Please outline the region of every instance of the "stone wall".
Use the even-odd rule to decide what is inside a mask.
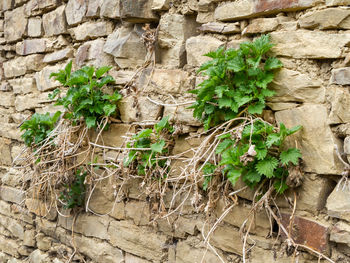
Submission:
[[[101,181],[91,198],[88,213],[80,213],[75,219],[57,214],[56,208],[47,212],[44,202],[24,194],[23,183],[29,180],[11,166],[24,144],[20,137],[19,124],[34,112],[55,111],[47,94],[59,85],[49,78],[50,73],[62,69],[72,58],[76,69],[86,64],[98,66],[113,65],[112,74],[124,97],[119,105],[122,123],[113,123],[109,132],[103,135],[108,146],[121,146],[121,137],[136,124],[158,120],[161,116],[172,115],[171,121],[182,127],[183,134],[176,142],[174,151],[182,152],[197,143],[184,138],[201,130],[201,124],[195,120],[186,105],[174,106],[194,99],[187,91],[193,89],[202,79],[195,73],[199,66],[208,59],[202,55],[221,46],[234,47],[263,33],[269,33],[274,44],[273,52],[285,64],[271,86],[278,94],[269,100],[268,106],[278,120],[289,126],[303,125],[303,129],[290,143],[301,149],[303,156],[304,182],[297,192],[297,202],[294,222],[296,231],[293,235],[296,241],[328,256],[335,262],[350,262],[350,189],[339,182],[345,166],[336,157],[335,146],[350,157],[350,18],[349,0],[242,0],[235,1],[199,0],[0,0],[0,80],[0,262],[67,262],[75,250],[72,262],[117,262],[134,263],[157,262],[242,262],[242,242],[239,229],[249,213],[252,199],[251,191],[238,192],[238,204],[230,211],[211,236],[212,249],[202,242],[210,223],[224,211],[225,203],[220,200],[212,217],[195,210],[189,198],[181,212],[165,219],[154,220],[153,207],[139,186],[137,179],[128,185],[128,198],[122,202],[114,203],[112,179]],[[271,219],[263,210],[256,215],[249,244],[255,244],[249,253],[247,262],[320,262],[317,257],[303,250],[295,254],[287,249],[283,238],[269,237]],[[294,196],[292,191],[276,200],[282,216],[282,223],[287,225],[292,211]],[[146,31],[157,32],[157,46],[151,59],[144,37]],[[156,61],[155,66],[137,71],[146,61]],[[74,234],[70,233],[74,222]]]

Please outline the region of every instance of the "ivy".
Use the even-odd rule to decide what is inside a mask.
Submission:
[[[76,123],[83,117],[88,128],[96,128],[100,123],[103,117],[115,114],[117,109],[116,103],[123,97],[116,90],[113,94],[109,94],[103,91],[104,86],[114,82],[113,76],[105,75],[112,67],[107,66],[96,69],[91,66],[85,66],[78,70],[71,73],[72,65],[72,60],[64,69],[56,73],[52,73],[49,77],[53,77],[65,87],[69,87],[65,96],[59,97],[55,105],[61,105],[69,111],[65,115],[65,117],[72,120]],[[57,89],[49,95],[49,99],[53,99],[61,93],[61,89]]]

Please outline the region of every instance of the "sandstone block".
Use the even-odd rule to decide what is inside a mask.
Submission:
[[[3,184],[8,186],[20,188],[23,184],[24,181],[26,181],[26,179],[29,179],[28,176],[23,176],[23,172],[22,174],[19,170],[12,168],[11,168],[2,176],[1,180]],[[11,158],[6,158],[9,159]]]
[[[14,188],[12,187],[4,186],[0,186],[0,197],[2,200],[18,204],[21,204],[24,200],[25,196],[25,192],[19,189]]]
[[[239,230],[231,226],[227,225],[219,225],[213,233],[211,238],[210,240],[212,245],[222,250],[240,255],[242,255],[243,243],[240,236],[239,231]]]
[[[67,29],[66,21],[65,16],[65,7],[64,5],[59,7],[53,11],[49,13],[44,14],[43,17],[43,26],[45,33],[46,36],[51,36],[58,35],[66,33]]]
[[[109,76],[110,74],[115,80],[115,84],[118,85],[124,85],[130,82],[131,81],[133,76],[134,76],[134,72],[130,70],[124,70],[126,71],[120,70],[111,69],[109,72]]]
[[[157,15],[152,12],[152,0],[142,0],[136,1],[120,0],[120,9],[122,19],[129,22],[136,23],[140,23],[157,21],[159,19]]]
[[[29,258],[29,263],[43,263],[50,262],[50,258],[48,254],[39,250],[40,249],[36,249],[29,255],[28,260]]]
[[[313,11],[315,12],[307,13],[299,18],[299,23],[300,27],[305,28],[315,28],[317,27],[321,29],[333,29],[337,28],[344,29],[350,29],[350,10],[343,9],[337,8],[328,8],[328,9]]]
[[[24,13],[24,6],[23,6],[10,11],[5,12],[4,32],[5,40],[9,42],[13,42],[21,39],[24,35],[26,31],[27,25],[27,19]]]
[[[122,27],[117,29],[110,35],[109,35],[103,48],[103,51],[114,56],[115,60],[119,67],[124,68],[134,68],[143,64],[147,53],[146,47],[142,41],[141,36],[144,31],[139,25],[135,25],[135,27],[130,26]]]
[[[127,202],[125,207],[126,219],[131,219],[137,225],[145,225],[149,224],[150,220],[150,208],[148,203],[146,202],[134,201],[130,201],[128,202]]]
[[[112,245],[117,247],[125,251],[144,258],[158,262],[162,262],[163,253],[163,249],[167,241],[166,235],[156,234],[142,227],[138,227],[131,223],[127,221],[112,221],[108,229],[109,236],[109,240]]]
[[[258,19],[254,19],[246,28],[243,32],[245,33],[243,34],[248,34],[265,33],[270,32],[276,30],[279,25],[279,23],[278,18],[256,18]]]
[[[225,34],[229,34],[242,32],[241,31],[239,22],[234,23],[230,23],[212,22],[208,22],[210,23],[202,24],[198,29],[202,32],[216,33]]]
[[[345,223],[346,222],[339,221],[331,228],[330,235],[330,241],[347,245],[349,248],[350,246],[350,228],[349,224]]]
[[[30,37],[38,37],[42,36],[43,32],[42,27],[42,19],[38,17],[34,17],[36,18],[29,18],[28,22],[27,31],[27,35]]]
[[[7,108],[13,106],[14,106],[14,95],[12,93],[6,92],[0,92],[0,106],[7,107]]]
[[[12,256],[18,258],[19,256],[18,250],[21,245],[18,241],[7,238],[3,237],[5,236],[0,235],[0,243],[1,251],[7,253],[7,254]]]
[[[23,241],[23,245],[31,247],[35,247],[36,243],[35,239],[36,231],[34,230],[27,230],[24,232]]]
[[[11,140],[4,138],[0,138],[0,156],[2,156],[0,160],[0,164],[3,165],[7,165],[11,166],[12,165],[11,150],[10,146],[11,144]]]
[[[39,91],[48,91],[60,86],[61,84],[57,81],[53,79],[55,78],[50,78],[50,74],[58,71],[64,68],[63,65],[56,65],[54,66],[47,66],[40,71],[35,74],[36,86]]]
[[[126,138],[125,138],[129,133],[129,135],[134,133],[135,131],[135,127],[131,125],[125,124],[111,124],[109,127],[108,131],[103,132],[101,136],[105,144],[103,145],[114,147],[121,147],[125,146]],[[92,131],[90,137],[92,142],[96,142],[96,135],[95,131]],[[101,143],[100,139],[97,143]]]
[[[38,53],[42,53],[46,51],[47,49],[47,44],[45,39],[27,39],[16,44],[16,53],[19,55],[26,55]]]
[[[67,4],[65,12],[68,25],[75,25],[81,22],[82,22],[87,10],[87,0],[69,0]]]
[[[204,248],[196,248],[192,247],[189,243],[191,242],[181,241],[176,246],[176,262],[183,263],[187,263],[200,262],[204,260],[203,262],[210,263],[214,263],[218,262],[218,257],[213,253],[209,250],[207,250]]]
[[[125,263],[149,263],[152,262],[141,258],[140,258],[128,253],[126,253],[125,256]]]
[[[105,17],[114,19],[119,18],[120,18],[120,0],[105,0],[103,1],[102,2],[100,12],[101,17]]]
[[[166,116],[170,116],[169,121],[173,123],[175,123],[193,126],[201,126],[202,124],[199,120],[193,117],[193,110],[189,109],[188,108],[189,105],[186,105],[182,106],[164,106],[164,111],[163,115]]]
[[[34,54],[24,57],[20,57],[7,61],[3,63],[4,73],[6,78],[11,78],[24,75],[25,74],[33,71],[37,71],[41,70],[44,66],[43,62],[42,64],[43,55],[39,54]]]
[[[15,107],[17,111],[21,111],[38,108],[44,106],[41,104],[46,103],[51,101],[48,98],[48,94],[50,93],[42,93],[38,94],[34,93],[30,93],[30,94],[16,96],[15,101]]]
[[[50,220],[55,220],[57,216],[57,212],[55,207],[48,203],[46,203],[40,200],[29,198],[28,197],[25,201],[26,206],[28,210],[29,211],[41,217],[44,217]]]
[[[13,9],[14,5],[14,1],[12,0],[5,0],[1,1],[1,6],[3,11],[7,11],[8,10]]]
[[[72,57],[73,55],[73,49],[69,47],[58,51],[56,51],[52,53],[46,54],[43,60],[44,63],[52,63],[67,59]]]
[[[326,5],[329,6],[337,6],[346,5],[350,5],[350,0],[326,0]]]
[[[21,137],[21,133],[19,129],[17,128],[18,126],[18,124],[12,123],[4,123],[3,122],[2,127],[0,130],[0,136],[3,137],[13,139],[19,141],[23,141]]]
[[[335,34],[331,34],[323,32],[311,31],[307,31],[301,30],[293,32],[289,31],[273,32],[270,34],[271,36],[272,43],[276,44],[271,50],[277,55],[278,55],[296,58],[313,58],[317,59],[334,58],[338,58],[343,57],[342,51],[343,47],[350,43],[350,34],[345,33]]]
[[[331,217],[333,217],[345,220],[349,222],[350,222],[350,191],[348,185],[344,184],[346,185],[337,185],[333,191],[328,197],[326,206],[328,213]]]
[[[158,11],[163,10],[168,10],[170,7],[170,0],[153,0],[152,5],[152,10]]]
[[[88,0],[88,6],[87,8],[86,17],[98,17],[100,12],[101,2],[101,0]]]
[[[306,9],[314,5],[318,0],[292,0],[284,1],[274,0],[267,2],[263,0],[244,0],[242,1],[228,2],[218,6],[215,10],[215,19],[222,21],[232,21],[259,16],[276,13],[287,11],[294,11],[299,10]]]
[[[331,105],[331,110],[329,116],[329,120],[330,124],[346,123],[349,122],[350,118],[350,114],[348,110],[347,111],[349,104],[350,106],[350,94],[349,89],[345,88],[332,87],[328,92],[328,98],[327,98]]]
[[[113,31],[113,23],[111,22],[103,21],[101,22],[87,22],[80,25],[74,28],[70,29],[69,30],[73,38],[79,41],[80,41],[102,37],[106,36],[112,33]]]
[[[80,67],[84,65],[92,65],[96,67],[99,67],[109,65],[113,65],[113,57],[110,55],[105,53],[103,50],[105,44],[105,40],[101,39],[97,39],[95,40],[86,42],[81,46],[78,48],[77,53],[75,58],[75,62],[78,67]]]
[[[350,67],[346,67],[342,68],[333,69],[331,78],[330,83],[334,84],[343,85],[350,85]]]
[[[187,40],[186,43],[187,61],[188,65],[195,67],[199,67],[200,66],[204,63],[210,60],[210,58],[203,56],[203,55],[215,50],[224,44],[223,42],[213,37],[209,36],[198,36],[196,37],[192,37]]]
[[[303,74],[299,72],[287,69],[281,69],[276,73],[275,78],[273,83],[269,87],[277,93],[272,97],[268,98],[268,101],[275,102],[296,102],[319,103],[323,103],[325,100],[325,89],[322,85],[322,81],[315,79],[311,79],[307,74]]]
[[[6,216],[1,216],[0,219],[0,225],[4,226],[11,234],[13,236],[19,239],[23,240],[24,236],[24,231],[23,224],[20,222],[16,220]]]
[[[288,129],[296,125],[302,125],[303,127],[301,131],[300,131],[286,139],[286,146],[296,147],[295,141],[297,141],[297,147],[301,150],[304,167],[304,171],[319,174],[340,174],[342,169],[334,151],[334,145],[340,142],[334,137],[328,124],[327,111],[326,107],[322,105],[317,105],[309,104],[300,107],[287,110],[280,111],[276,113],[276,120],[285,124]],[[313,116],[313,118],[309,118],[309,116]]]

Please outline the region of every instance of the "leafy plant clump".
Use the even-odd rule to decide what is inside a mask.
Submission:
[[[113,77],[109,75],[104,76],[112,67],[107,66],[96,69],[91,66],[85,66],[78,70],[71,73],[72,65],[72,60],[65,68],[57,73],[52,73],[49,77],[53,77],[65,87],[69,87],[66,95],[58,98],[56,105],[61,105],[68,110],[64,117],[77,122],[83,117],[88,128],[97,127],[105,116],[109,116],[115,114],[117,109],[116,102],[120,100],[123,96],[116,91],[112,94],[108,94],[103,91],[104,86],[115,81]],[[49,95],[49,99],[53,99],[62,92],[57,88],[54,92]]]
[[[198,72],[202,72],[208,78],[201,83],[198,88],[189,92],[197,95],[196,101],[190,108],[194,108],[194,116],[204,122],[204,127],[206,130],[224,121],[235,118],[241,112],[246,110],[251,114],[261,114],[265,106],[265,98],[272,96],[276,93],[268,88],[268,84],[272,82],[274,78],[274,71],[282,67],[282,63],[276,57],[268,57],[267,53],[274,45],[270,43],[268,35],[264,35],[253,42],[246,42],[241,44],[239,49],[230,49],[226,50],[222,47],[205,55],[213,59],[201,65]]]
[[[54,128],[62,112],[58,111],[53,115],[51,117],[50,113],[42,114],[34,113],[29,120],[24,121],[20,128],[21,131],[26,130],[21,136],[23,138],[24,142],[27,147],[37,146],[48,137],[50,133]]]
[[[145,129],[136,134],[132,136],[131,141],[127,143],[127,148],[131,149],[127,157],[124,161],[124,166],[129,167],[135,166],[137,170],[138,175],[146,175],[147,171],[157,168],[157,167],[164,168],[166,167],[166,159],[157,159],[160,155],[168,153],[168,145],[167,141],[170,135],[175,129],[168,123],[169,116],[162,118],[158,123],[154,125],[153,129]]]
[[[74,175],[75,176],[74,180],[71,184],[67,184],[65,185],[65,189],[61,194],[59,198],[64,202],[64,208],[67,209],[78,207],[82,207],[84,205],[85,201],[85,196],[86,188],[84,182],[88,172],[84,172],[80,169],[78,169]]]

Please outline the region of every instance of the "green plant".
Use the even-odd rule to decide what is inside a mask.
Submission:
[[[63,208],[68,209],[77,207],[81,207],[84,205],[86,188],[84,182],[87,175],[87,172],[83,172],[81,169],[77,169],[76,173],[74,174],[75,178],[73,182],[71,184],[67,184],[65,185],[65,189],[61,194],[59,198],[65,203]]]
[[[296,126],[288,130],[282,123],[278,130],[271,125],[259,119],[252,124],[246,126],[240,134],[225,134],[220,137],[221,141],[217,147],[216,152],[219,156],[220,161],[219,166],[223,166],[222,172],[234,186],[240,177],[248,186],[253,187],[268,178],[273,181],[275,189],[278,193],[283,193],[288,187],[285,182],[288,175],[288,168],[293,165],[298,165],[301,154],[299,150],[295,148],[290,148],[283,151],[282,145],[286,137],[300,130],[302,126]],[[218,168],[214,165],[210,163],[204,167],[204,174],[208,176],[212,174]],[[206,180],[204,184],[206,186]]]
[[[154,125],[153,129],[145,129],[136,134],[132,137],[132,141],[128,142],[126,147],[130,149],[128,156],[124,161],[124,166],[130,166],[134,164],[136,165],[137,173],[140,175],[146,175],[146,169],[154,169],[155,167],[159,167],[164,168],[166,165],[166,159],[157,160],[157,158],[160,154],[164,154],[168,152],[166,138],[168,134],[174,131],[173,127],[169,125],[168,121],[169,117],[163,117],[158,123]]]
[[[34,147],[38,145],[44,140],[48,137],[49,133],[53,130],[61,114],[58,110],[52,117],[49,113],[43,114],[36,114],[38,113],[33,114],[29,120],[24,121],[20,128],[21,131],[26,130],[21,136],[25,143],[25,145],[29,147],[34,146]]]
[[[266,53],[274,46],[270,43],[268,35],[264,35],[253,42],[246,42],[241,44],[239,49],[229,49],[225,51],[223,46],[217,50],[204,55],[213,58],[201,66],[198,72],[202,72],[208,78],[199,84],[199,88],[189,92],[197,95],[196,101],[190,108],[194,108],[194,116],[204,122],[204,128],[207,130],[223,121],[233,119],[241,112],[246,110],[251,114],[261,114],[265,106],[265,98],[274,95],[274,91],[270,90],[267,86],[274,79],[274,70],[282,67],[282,63],[276,57],[268,57]]]
[[[67,95],[58,98],[56,105],[62,105],[69,111],[65,115],[65,117],[76,122],[80,120],[83,117],[88,128],[97,127],[104,116],[109,116],[115,113],[117,108],[115,103],[122,98],[122,95],[117,92],[117,91],[112,94],[107,94],[101,89],[106,85],[115,81],[111,75],[102,76],[112,68],[110,67],[103,67],[96,69],[93,67],[85,66],[77,71],[71,72],[72,66],[72,60],[65,68],[57,73],[52,73],[49,77],[55,77],[63,86],[68,87]],[[53,99],[61,92],[57,89],[49,95],[49,99]]]

